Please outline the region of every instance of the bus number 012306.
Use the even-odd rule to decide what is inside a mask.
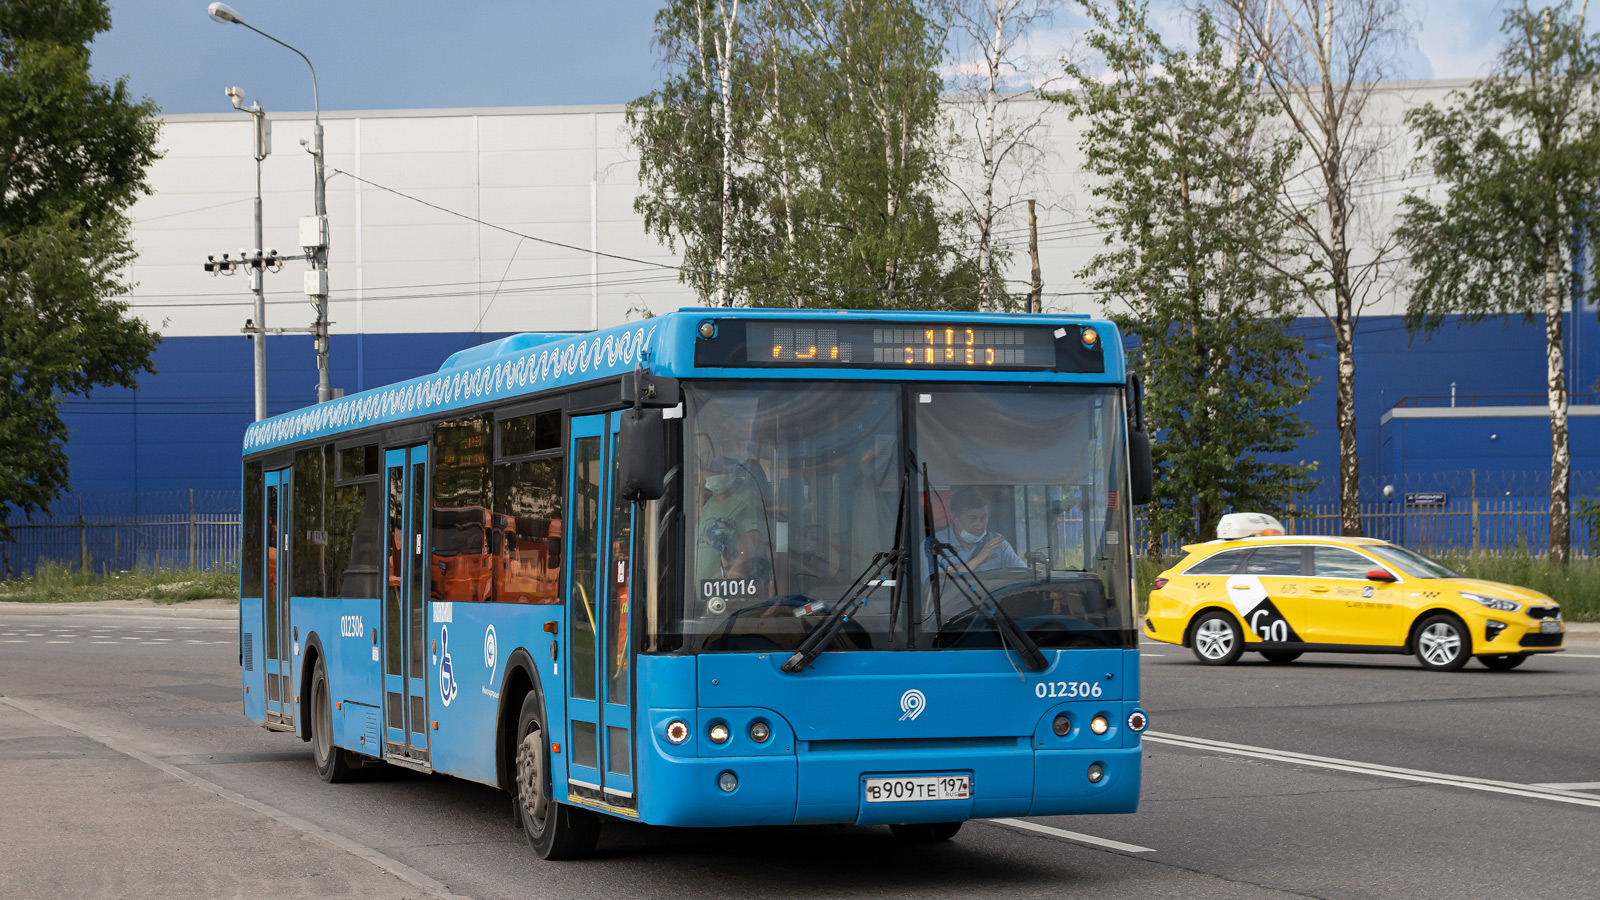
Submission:
[[[1035,685],[1035,695],[1040,698],[1097,698],[1103,695],[1102,686],[1096,682],[1040,682]]]

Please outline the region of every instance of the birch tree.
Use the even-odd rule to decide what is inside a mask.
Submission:
[[[693,286],[703,301],[718,306],[733,306],[733,277],[751,235],[752,186],[740,171],[739,160],[745,154],[754,121],[750,101],[751,55],[739,0],[672,0],[657,14],[655,42],[667,71],[662,87],[627,105],[626,123],[640,152],[639,179],[642,190],[633,207],[644,216],[645,229],[671,247],[683,241],[683,280]],[[746,17],[751,14],[752,0],[744,0]]]
[[[1028,54],[1028,40],[1036,28],[1049,23],[1060,4],[1057,0],[957,0],[952,9],[954,21],[955,73],[948,79],[950,112],[955,138],[951,152],[953,164],[976,171],[976,183],[968,183],[953,172],[952,185],[968,207],[975,243],[979,309],[1000,310],[1004,287],[1000,273],[1010,249],[996,238],[996,231],[1026,199],[1024,192],[1044,154],[1041,145],[1048,139],[1047,106],[1039,103],[1037,91],[1050,85],[1033,77],[1041,65]]]
[[[1224,45],[1208,13],[1198,13],[1193,53],[1167,47],[1149,21],[1147,0],[1111,0],[1105,5],[1083,4],[1093,24],[1086,43],[1107,65],[1103,76],[1069,64],[1073,90],[1058,97],[1083,124],[1081,143],[1087,171],[1095,177],[1090,218],[1106,233],[1107,246],[1081,274],[1106,295],[1106,307],[1123,332],[1138,341],[1130,360],[1150,385],[1146,408],[1156,438],[1152,450],[1158,473],[1150,513],[1151,531],[1184,541],[1210,536],[1224,511],[1281,509],[1309,488],[1314,465],[1264,462],[1258,455],[1291,451],[1310,429],[1295,411],[1314,384],[1305,371],[1302,341],[1289,332],[1297,301],[1294,281],[1260,260],[1282,261],[1289,254],[1276,207],[1279,189],[1297,152],[1293,139],[1263,133],[1272,111],[1237,64],[1226,61]]]
[[[1396,287],[1391,268],[1397,256],[1397,241],[1374,221],[1376,201],[1359,190],[1395,168],[1395,135],[1369,117],[1368,106],[1378,94],[1409,28],[1402,0],[1214,0],[1218,20],[1233,27],[1241,57],[1251,68],[1250,74],[1275,101],[1280,118],[1301,143],[1304,167],[1301,177],[1284,182],[1277,202],[1285,229],[1304,244],[1304,253],[1282,272],[1294,278],[1305,301],[1328,321],[1334,335],[1336,362],[1335,417],[1339,441],[1339,486],[1341,531],[1349,537],[1361,534],[1355,393],[1354,334],[1363,310]]]
[[[1443,189],[1441,198],[1419,193],[1404,197],[1400,237],[1411,253],[1414,283],[1406,319],[1413,331],[1437,329],[1446,314],[1459,313],[1474,322],[1491,315],[1519,315],[1530,321],[1542,316],[1547,348],[1547,400],[1551,441],[1550,556],[1559,563],[1566,562],[1571,541],[1570,470],[1562,313],[1581,284],[1581,273],[1573,271],[1573,234],[1600,232],[1600,102],[1595,93],[1600,77],[1600,37],[1585,33],[1586,2],[1575,13],[1569,1],[1534,12],[1525,3],[1507,10],[1501,30],[1505,41],[1493,73],[1464,91],[1453,92],[1442,108],[1431,104],[1409,111],[1406,118]]]

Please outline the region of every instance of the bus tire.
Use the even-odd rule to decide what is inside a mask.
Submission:
[[[892,824],[888,827],[897,839],[910,843],[937,843],[950,840],[957,834],[962,826],[963,822],[946,822],[942,823],[926,823]]]
[[[543,725],[540,701],[536,693],[530,692],[524,700],[518,720],[516,766],[516,779],[518,803],[524,834],[530,846],[541,859],[558,860],[581,858],[591,853],[597,844],[600,825],[599,817],[593,812],[557,802],[551,796],[551,771],[549,745]]]
[[[337,746],[334,742],[331,693],[324,660],[318,658],[312,678],[310,727],[313,758],[319,776],[325,783],[336,784],[350,782],[354,769],[349,751]]]

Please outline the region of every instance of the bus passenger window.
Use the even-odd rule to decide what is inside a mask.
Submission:
[[[451,602],[492,601],[494,557],[490,553],[491,434],[489,417],[481,415],[441,423],[435,428],[433,440],[432,505],[430,524],[432,552],[430,559],[431,600]]]
[[[493,555],[494,594],[500,602],[555,604],[561,602],[562,574],[563,508],[565,472],[560,443],[561,415],[554,411],[501,420],[499,442],[501,454],[494,468],[494,498],[491,536],[498,544]]]

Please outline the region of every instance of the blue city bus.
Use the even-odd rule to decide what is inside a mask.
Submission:
[[[310,742],[319,776],[340,783],[364,766],[394,765],[504,788],[540,857],[574,858],[590,851],[607,816],[669,826],[884,824],[907,841],[945,840],[970,818],[1135,812],[1139,796],[1141,737],[1131,506],[1149,500],[1150,462],[1137,381],[1128,375],[1115,327],[1086,317],[838,311],[690,309],[587,334],[521,334],[453,354],[436,373],[257,422],[244,436],[240,627],[243,710],[252,721]]]

